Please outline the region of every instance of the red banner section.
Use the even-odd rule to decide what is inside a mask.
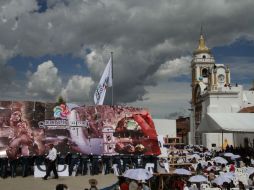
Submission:
[[[33,102],[24,102],[2,101],[0,104],[0,155],[6,155],[12,159],[22,155],[26,156],[31,155],[40,155],[44,154],[50,143],[53,143],[61,154],[65,154],[69,152],[77,152],[83,154],[105,155],[126,154],[135,154],[156,155],[160,155],[160,150],[154,124],[150,114],[146,109],[140,108],[116,106],[79,106],[75,104],[68,103],[64,104]]]

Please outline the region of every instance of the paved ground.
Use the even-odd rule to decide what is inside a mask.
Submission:
[[[62,183],[66,184],[69,188],[69,190],[84,190],[85,188],[89,188],[90,186],[88,182],[89,179],[94,178],[98,180],[98,188],[101,188],[109,186],[116,182],[117,182],[117,177],[112,174],[108,175],[103,175],[87,176],[65,177],[61,177],[58,179],[49,179],[45,181],[40,178],[35,178],[32,176],[27,177],[23,178],[21,177],[11,178],[9,177],[5,179],[0,178],[0,189],[3,190],[54,190],[56,185],[60,183]]]

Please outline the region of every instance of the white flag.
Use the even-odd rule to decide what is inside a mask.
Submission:
[[[111,87],[112,85],[112,62],[111,57],[103,73],[99,83],[96,89],[94,96],[94,101],[96,105],[103,105],[104,100],[106,93],[106,91],[107,87]]]

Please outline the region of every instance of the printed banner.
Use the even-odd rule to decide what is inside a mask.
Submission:
[[[35,102],[19,102],[5,101],[0,103],[0,156],[7,156],[12,159],[16,158],[20,156],[37,155],[43,155],[47,150],[49,144],[53,143],[60,154],[66,154],[69,152],[77,152],[86,155],[92,154],[97,155],[132,154],[160,155],[160,149],[154,124],[150,114],[146,109],[130,107],[114,106],[79,106],[71,103],[63,104]]]

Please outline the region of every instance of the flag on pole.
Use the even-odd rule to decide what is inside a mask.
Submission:
[[[112,59],[110,58],[108,63],[103,73],[99,83],[94,94],[94,101],[96,105],[103,105],[104,100],[106,93],[106,91],[107,87],[111,87],[112,85]]]

